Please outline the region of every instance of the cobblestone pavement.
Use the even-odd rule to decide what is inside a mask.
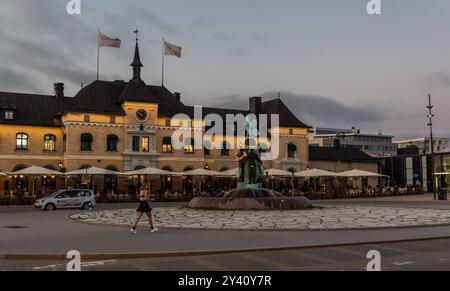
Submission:
[[[82,261],[81,271],[277,271],[281,270],[290,271],[365,271],[369,261],[366,257],[368,251],[373,250],[379,251],[381,255],[381,271],[420,271],[425,270],[430,271],[435,270],[450,271],[450,239],[441,239],[439,240],[416,241],[396,243],[366,244],[348,246],[321,248],[294,249],[281,251],[251,252],[221,255],[213,255],[120,260]],[[67,261],[39,260],[20,260],[14,261],[0,261],[0,271],[62,271],[66,270]]]
[[[193,229],[252,230],[316,230],[349,229],[381,228],[440,225],[450,225],[450,212],[446,210],[399,208],[389,207],[343,206],[322,206],[313,210],[293,211],[231,211],[197,210],[184,207],[180,208],[171,207],[165,208],[158,208],[154,210],[154,218],[158,227],[169,229]],[[70,220],[91,224],[98,224],[128,226],[136,214],[134,209],[116,209],[110,210],[76,213],[69,216]],[[147,223],[143,218],[142,225]]]

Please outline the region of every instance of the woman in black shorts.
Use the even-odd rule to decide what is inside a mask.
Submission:
[[[144,213],[147,215],[149,222],[151,230],[151,232],[156,232],[158,229],[153,226],[152,215],[152,209],[149,204],[149,192],[146,186],[143,186],[140,191],[139,198],[140,203],[138,208],[137,211],[137,216],[136,221],[133,227],[130,231],[134,234],[137,234],[136,228]]]

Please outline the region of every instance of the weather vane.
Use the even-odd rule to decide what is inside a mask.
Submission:
[[[133,32],[136,34],[136,41],[138,41],[138,35],[139,31],[137,25],[136,28]]]

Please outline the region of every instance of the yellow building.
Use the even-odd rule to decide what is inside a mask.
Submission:
[[[141,78],[141,70],[143,66],[140,60],[138,44],[136,45],[132,66],[134,75],[130,81],[95,81],[82,89],[73,97],[64,97],[64,84],[58,83],[54,85],[55,96],[0,92],[0,171],[13,172],[28,166],[35,165],[63,171],[71,171],[90,166],[95,166],[120,171],[127,171],[151,166],[176,172],[205,167],[218,171],[228,170],[237,167],[235,156],[238,150],[229,150],[226,142],[221,149],[203,150],[195,149],[189,142],[181,151],[173,148],[171,136],[178,127],[172,117],[181,113],[193,118],[194,107],[185,105],[181,100],[181,94],[170,92],[166,87],[147,85]],[[277,158],[271,161],[265,162],[265,167],[295,171],[306,170],[308,162],[308,136],[310,127],[299,121],[280,99],[276,99],[264,102],[258,97],[250,98],[249,109],[238,110],[219,108],[203,108],[203,117],[212,112],[225,118],[226,114],[275,114],[279,115],[279,144],[280,152]],[[124,191],[136,181],[125,178],[102,178],[96,180],[97,190],[114,189]],[[10,179],[4,179],[0,186],[0,191],[22,188],[30,188],[30,181],[23,177],[14,177]],[[61,182],[51,177],[41,177],[33,187],[36,189],[58,187]],[[154,187],[181,188],[181,184],[190,182],[166,177],[164,182]],[[205,123],[195,119],[193,131],[205,132]],[[78,184],[83,181],[75,179],[69,179],[69,183]],[[234,143],[238,139],[234,136],[226,139]]]

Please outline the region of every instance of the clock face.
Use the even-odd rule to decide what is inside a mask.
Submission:
[[[143,109],[139,109],[138,111],[137,109],[136,115],[136,119],[141,122],[143,122],[147,121],[148,117],[148,115],[147,111]]]

